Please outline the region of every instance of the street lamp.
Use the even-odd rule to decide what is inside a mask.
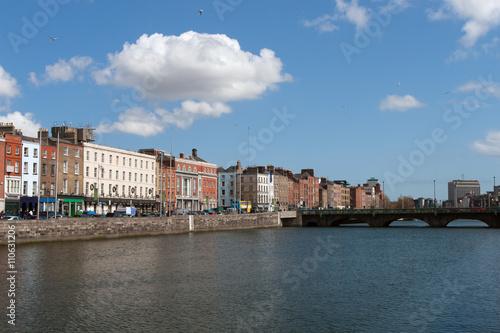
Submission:
[[[433,203],[435,209],[436,207],[436,201],[435,186],[435,180],[433,181],[434,185],[434,200]]]
[[[383,180],[383,207],[385,210],[385,183]]]

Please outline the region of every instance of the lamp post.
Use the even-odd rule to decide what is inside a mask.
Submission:
[[[436,201],[435,186],[435,180],[433,181],[434,185],[434,200],[433,203],[435,209],[436,207]]]
[[[385,184],[383,180],[383,209],[385,209]]]

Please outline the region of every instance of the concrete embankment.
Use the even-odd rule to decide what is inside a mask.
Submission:
[[[0,244],[7,244],[9,231],[14,224],[16,237],[15,244],[23,243],[53,241],[61,241],[85,239],[114,238],[147,235],[177,234],[181,233],[230,230],[235,230],[278,227],[282,226],[279,213],[262,213],[258,214],[199,216],[187,215],[183,216],[162,217],[114,218],[63,218],[55,220],[28,220],[14,221],[0,220]]]

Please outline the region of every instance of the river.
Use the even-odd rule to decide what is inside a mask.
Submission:
[[[105,240],[60,242],[18,245],[16,249],[16,326],[8,325],[7,310],[9,285],[4,277],[0,282],[2,316],[1,331],[34,332],[72,332],[79,331],[102,332],[500,332],[500,230],[485,228],[446,228],[394,227],[386,228],[343,227],[333,228],[282,228],[221,232],[214,232]],[[0,271],[7,272],[7,247],[0,247]]]

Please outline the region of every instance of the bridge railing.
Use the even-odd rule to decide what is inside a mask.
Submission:
[[[439,214],[464,213],[489,213],[494,212],[496,214],[500,211],[499,207],[493,207],[491,208],[431,208],[409,209],[319,209],[297,210],[297,214],[308,215],[342,215],[365,214],[402,214],[400,215],[435,213]]]

